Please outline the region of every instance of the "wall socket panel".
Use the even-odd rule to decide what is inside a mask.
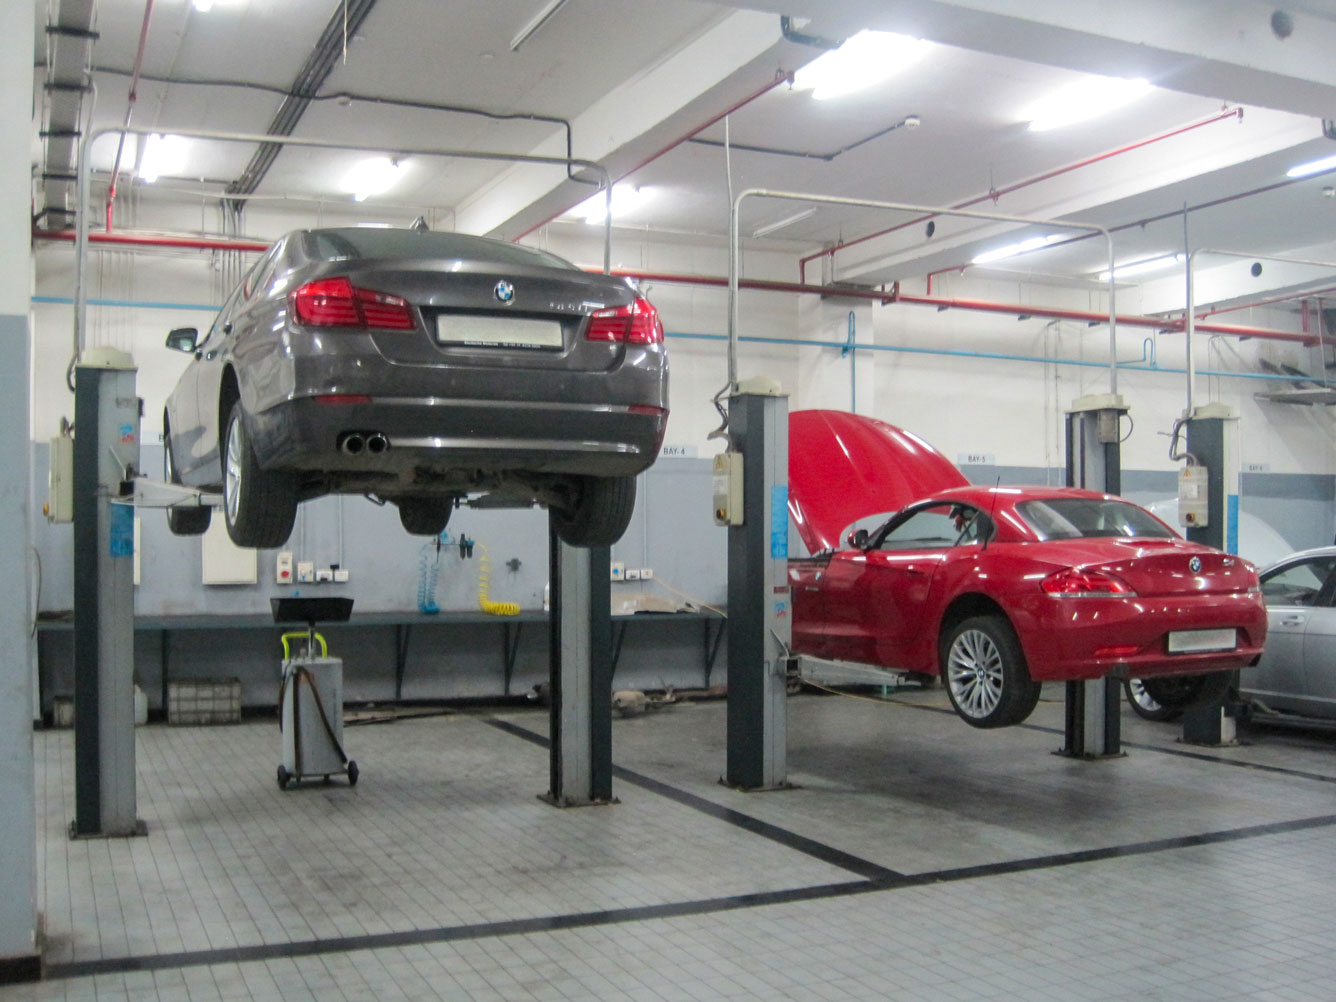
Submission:
[[[649,580],[653,578],[654,574],[652,568],[643,568],[639,571],[641,580]]]
[[[627,569],[625,572],[625,580],[630,581],[640,580],[641,576],[641,569]]]
[[[276,557],[276,583],[280,585],[290,585],[294,583],[294,554],[290,551],[280,551]]]
[[[610,580],[615,582],[626,580],[626,567],[624,562],[616,561],[610,563]]]
[[[315,571],[313,562],[309,561],[299,561],[297,564],[297,581],[300,583],[313,583],[315,580]]]

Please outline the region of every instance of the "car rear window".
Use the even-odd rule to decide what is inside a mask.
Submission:
[[[1175,538],[1175,534],[1143,509],[1125,501],[1075,498],[1049,498],[1021,502],[1016,505],[1016,511],[1041,540],[1104,537]]]
[[[576,269],[573,264],[553,254],[532,248],[470,235],[450,232],[370,227],[358,227],[309,231],[307,235],[311,254],[323,260],[419,258],[436,258],[567,269]]]

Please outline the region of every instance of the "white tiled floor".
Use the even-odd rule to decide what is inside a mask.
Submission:
[[[1308,1000],[1336,998],[1336,737],[1256,729],[1243,747],[1194,753],[1175,744],[1176,728],[1124,718],[1128,758],[1087,764],[1057,757],[1062,704],[1044,702],[1028,727],[978,733],[943,712],[940,692],[904,695],[919,707],[805,695],[789,700],[789,792],[744,795],[717,785],[725,760],[724,703],[684,705],[614,724],[617,806],[558,811],[536,798],[547,786],[547,752],[471,712],[346,730],[346,744],[362,768],[362,781],[280,791],[274,781],[279,734],[273,721],[220,728],[144,728],[138,732],[139,812],[151,829],[146,839],[69,841],[64,831],[74,808],[71,732],[38,733],[41,891],[51,978],[41,984],[0,989],[0,1000],[514,1000],[617,999],[675,1002],[716,999],[867,1000]],[[785,831],[899,874],[879,883],[785,842]],[[546,714],[505,708],[490,715],[545,734]],[[782,829],[774,838],[730,822],[712,804]],[[637,784],[639,775],[674,788],[671,797]]]

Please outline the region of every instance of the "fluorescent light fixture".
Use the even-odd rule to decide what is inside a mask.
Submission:
[[[1182,263],[1184,255],[1179,253],[1143,259],[1125,264],[1114,265],[1113,277],[1117,280],[1164,270]],[[1107,269],[1098,274],[1098,281],[1107,282],[1110,278],[1110,273]]]
[[[1054,91],[1037,102],[1019,117],[1028,122],[1030,131],[1045,131],[1088,120],[1105,114],[1147,95],[1153,88],[1147,80],[1094,76]]]
[[[752,234],[753,238],[762,237],[783,228],[813,216],[817,212],[816,207],[811,207],[757,228]]]
[[[1287,177],[1293,178],[1304,177],[1319,173],[1336,168],[1336,155],[1323,158],[1298,165],[1287,171]]]
[[[654,192],[653,188],[616,184],[612,190],[612,211],[614,220],[622,218],[638,209],[653,197]],[[583,217],[585,222],[591,225],[601,224],[605,221],[607,208],[605,191],[601,190],[570,210],[565,215]]]
[[[511,41],[509,47],[511,52],[516,51],[558,11],[565,4],[567,0],[549,0],[520,30]]]
[[[402,176],[405,168],[402,162],[386,157],[374,157],[359,162],[346,174],[342,182],[343,190],[352,193],[355,201],[360,202],[389,190]]]
[[[164,174],[171,175],[180,173],[185,165],[187,146],[187,141],[184,137],[173,135],[151,134],[145,141],[138,171],[138,178],[145,183],[152,183]]]
[[[814,100],[825,100],[842,96],[871,87],[917,63],[932,46],[931,42],[896,33],[863,30],[848,39],[839,48],[825,53],[796,72],[793,87],[799,90],[812,90]]]
[[[1061,235],[1054,234],[1040,236],[1003,246],[983,253],[973,258],[971,263],[976,265],[988,263],[1022,254],[1039,249],[1061,239]]]
[[[202,13],[208,13],[212,8],[213,4],[213,0],[193,0],[193,5],[194,9]]]

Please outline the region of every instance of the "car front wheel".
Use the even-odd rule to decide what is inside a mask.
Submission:
[[[227,421],[222,452],[224,480],[223,489],[225,519],[229,535],[236,546],[255,548],[275,548],[286,542],[293,528],[298,502],[294,477],[282,471],[268,471],[261,468],[245,430],[240,402],[233,404]]]
[[[944,644],[942,673],[951,703],[959,716],[973,727],[994,728],[1015,725],[1026,719],[1037,705],[1041,686],[1031,679],[1019,641],[1006,617],[998,615],[985,615],[966,619],[951,630]]]
[[[1233,671],[1225,671],[1191,675],[1177,675],[1143,679],[1142,683],[1147,694],[1157,703],[1172,712],[1179,712],[1221,702],[1229,692],[1233,679]]]
[[[569,545],[579,547],[611,546],[623,536],[634,510],[636,494],[635,477],[605,477],[587,476],[578,482],[574,496],[567,507],[551,508],[551,517],[559,538]]]
[[[1127,700],[1133,711],[1144,719],[1155,721],[1167,721],[1177,717],[1182,711],[1164,706],[1151,696],[1142,680],[1134,678],[1123,681]]]

